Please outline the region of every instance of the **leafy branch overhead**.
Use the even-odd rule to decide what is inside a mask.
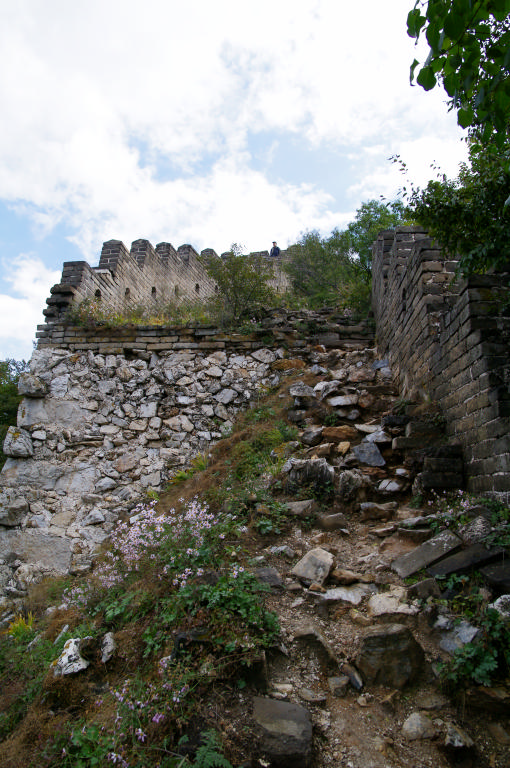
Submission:
[[[422,65],[416,58],[411,66],[410,79],[429,91],[440,82],[448,94],[450,109],[456,109],[459,125],[474,134],[485,144],[493,138],[497,147],[502,147],[507,139],[510,119],[510,0],[430,0],[426,3],[416,0],[414,7],[409,13],[407,19],[407,34],[418,42],[424,35],[429,47],[429,53]]]

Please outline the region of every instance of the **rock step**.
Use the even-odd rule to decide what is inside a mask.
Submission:
[[[446,576],[452,573],[463,574],[493,562],[502,560],[505,555],[505,549],[501,547],[488,549],[481,543],[477,543],[440,561],[430,566],[427,571],[431,576],[438,577]]]

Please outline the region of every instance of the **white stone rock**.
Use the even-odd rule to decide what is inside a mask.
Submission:
[[[23,429],[16,427],[10,426],[6,434],[3,444],[3,453],[7,456],[18,458],[23,458],[32,457],[34,450],[30,433]]]
[[[50,388],[50,393],[52,397],[59,398],[63,398],[66,394],[68,390],[69,380],[69,373],[61,376],[56,377],[51,381]]]
[[[108,662],[112,657],[117,647],[115,642],[113,632],[107,632],[104,637],[101,644],[101,660],[103,664]]]
[[[371,597],[368,603],[368,615],[372,617],[397,614],[416,615],[419,613],[419,606],[415,603],[410,604],[406,600],[406,589],[399,586],[391,585],[389,590]]]
[[[265,348],[254,351],[251,354],[252,357],[259,362],[269,364],[276,360],[276,356],[273,351]]]
[[[222,390],[217,394],[214,395],[216,400],[224,405],[227,405],[233,401],[237,397],[237,393],[235,390],[228,388]]]
[[[306,584],[316,583],[321,585],[326,579],[333,566],[334,560],[333,555],[323,548],[317,547],[306,553],[291,570],[291,574],[298,578]]]
[[[224,375],[222,369],[215,365],[211,365],[208,369],[205,370],[205,374],[210,377],[215,378],[220,378]]]
[[[328,403],[333,407],[345,407],[358,404],[358,394],[351,394],[349,395],[344,395],[333,397],[328,399]]]
[[[105,522],[105,516],[101,511],[96,509],[91,511],[83,520],[82,523],[83,526],[92,525],[96,525],[101,524]]]
[[[54,676],[58,677],[71,674],[75,674],[88,668],[89,664],[81,655],[80,651],[83,641],[81,638],[74,638],[67,641],[64,646],[62,653],[58,659],[52,663]],[[87,640],[93,639],[88,637]]]
[[[490,608],[496,610],[505,621],[510,622],[510,595],[506,594],[505,595],[501,595],[498,599],[488,606]]]

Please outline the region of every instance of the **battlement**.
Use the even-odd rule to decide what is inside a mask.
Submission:
[[[218,289],[215,283],[208,275],[204,265],[205,260],[221,258],[213,248],[206,248],[200,254],[189,244],[183,244],[176,249],[170,242],[161,242],[154,247],[147,239],[134,240],[129,251],[121,240],[109,240],[103,244],[98,266],[93,268],[85,261],[64,262],[61,281],[52,287],[44,312],[46,327],[38,333],[39,337],[50,338],[52,326],[65,320],[68,310],[77,306],[86,299],[99,301],[108,310],[123,310],[128,302],[147,306],[165,303],[186,303],[207,299],[215,295]],[[273,285],[276,291],[283,292],[288,286],[288,279],[281,266],[287,257],[287,252],[283,250],[277,259],[271,259],[275,274]],[[268,251],[261,251],[254,255],[270,259]]]

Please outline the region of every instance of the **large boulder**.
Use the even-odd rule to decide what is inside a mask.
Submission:
[[[422,648],[406,626],[399,624],[390,624],[373,628],[362,639],[361,646],[356,659],[356,664],[366,682],[373,684],[399,688],[403,687],[417,677],[422,670],[425,656]]]

